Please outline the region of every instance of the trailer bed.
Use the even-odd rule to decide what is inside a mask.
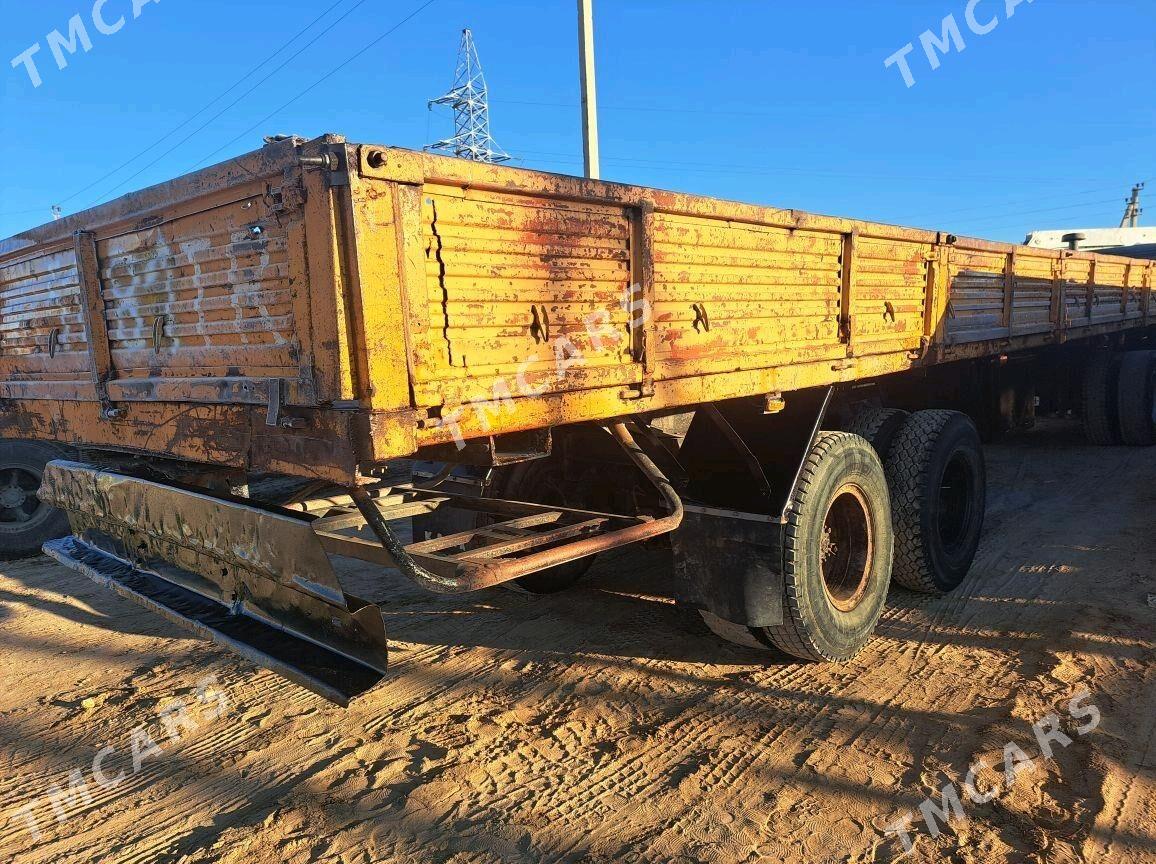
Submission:
[[[431,445],[861,379],[946,362],[1113,334],[1153,324],[1153,262],[1073,251],[1048,250],[471,162],[392,148],[351,144],[332,134],[312,141],[289,140],[21,234],[0,244],[0,435],[138,452],[253,471],[274,471],[353,483],[361,470]]]

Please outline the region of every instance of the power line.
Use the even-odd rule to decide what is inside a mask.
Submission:
[[[1062,212],[1068,210],[1094,207],[1114,202],[1118,199],[1112,199],[1077,203],[1048,208],[1039,208],[1022,211],[1001,212],[991,217],[979,217],[971,219],[959,220],[965,225],[985,226],[994,219],[1028,216],[1040,213]],[[709,171],[713,169],[698,169],[690,167],[682,167],[685,163],[670,162],[666,163],[652,162],[653,167],[677,167],[680,172]],[[537,160],[548,164],[580,164],[579,159],[561,161],[555,160]],[[611,159],[606,161],[628,164],[632,161],[644,161],[640,160]],[[921,219],[904,219],[907,224],[924,220]],[[1102,190],[1098,189],[1079,194],[1094,194]],[[984,205],[982,209],[997,209],[992,205]],[[544,151],[523,151],[527,152],[546,152]],[[939,216],[929,217],[939,220]],[[834,173],[830,176],[840,176]],[[912,175],[898,175],[907,177]],[[1009,222],[1000,224],[1014,224]]]
[[[1023,218],[993,225],[988,225],[978,229],[971,229],[989,233],[1002,232],[1017,228],[1026,234],[1033,230],[1041,230],[1036,227],[1031,227],[1031,223]],[[1080,227],[1097,227],[1094,223],[1105,223],[1103,227],[1107,227],[1106,223],[1113,222],[1112,217],[1117,214],[1118,210],[1111,210],[1085,214],[1086,219]]]
[[[829,172],[784,168],[757,169],[753,167],[728,165],[713,162],[714,167],[705,167],[698,163],[650,160],[631,158],[611,158],[605,161],[630,167],[662,168],[667,167],[683,172],[708,173],[792,174],[821,176],[865,178],[873,175],[842,172]],[[1006,216],[1028,215],[1097,206],[1118,200],[1114,199],[1068,204],[1057,207],[995,213],[994,218],[1002,218]],[[960,212],[971,212],[977,210],[996,210],[1007,205],[987,204],[953,211],[939,211],[929,219]],[[1070,195],[1089,195],[1104,191],[1108,186],[1076,193],[1066,193],[1061,196],[1053,196],[1053,200],[1066,198]],[[568,160],[534,160],[542,164],[581,164],[576,157]],[[968,224],[983,224],[993,217],[980,216],[969,220],[961,220]],[[522,150],[530,154],[539,153],[549,155],[569,156],[570,154],[553,151]],[[880,180],[892,176],[897,178],[920,179],[915,175],[900,173],[895,175],[878,175]],[[927,179],[943,179],[943,174]]]
[[[133,174],[123,180],[96,199],[91,206],[93,206],[121,189],[134,179],[162,161],[242,101],[293,61],[365,3],[367,0],[359,0],[310,40],[248,89],[201,125],[155,159]]]
[[[779,111],[757,111],[683,106],[635,105],[610,105],[599,103],[599,110],[627,112],[680,113],[688,114],[763,117],[781,120],[784,113],[832,116],[832,110],[822,107],[791,105]],[[578,103],[501,99],[494,99],[493,103],[557,108],[571,110],[579,107]],[[1083,121],[1083,125],[1136,127],[1148,129],[1153,125],[1149,122]],[[850,111],[845,107],[839,107],[837,116],[844,117],[849,115],[869,117],[876,116],[870,110]]]
[[[346,0],[337,0],[298,32],[240,78],[193,114],[189,116],[179,124],[120,165],[58,202],[64,204],[78,197],[118,173],[174,135],[230,93],[274,59],[280,53],[287,48]]]
[[[651,160],[635,157],[610,157],[602,160],[628,167],[659,168],[672,168],[682,172],[717,174],[733,173],[760,176],[788,175],[834,177],[860,179],[941,181],[948,177],[959,180],[1005,183],[1012,182],[1039,182],[1054,185],[1058,177],[1034,178],[1021,176],[977,175],[962,175],[949,170],[933,175],[919,175],[908,172],[857,172],[746,165],[713,161],[682,162],[674,160]],[[573,164],[578,157],[569,152],[520,150],[524,153],[568,157],[562,160],[534,160],[544,164]],[[1107,185],[1118,183],[1117,178],[1075,178],[1064,176],[1065,181],[1095,182]]]
[[[1005,217],[1033,215],[1044,213],[1051,213],[1077,209],[1081,209],[1117,203],[1118,198],[1047,208],[1042,208],[1024,211],[1000,213],[993,216],[959,220],[964,224],[985,224]]]
[[[359,58],[438,0],[428,0],[390,28],[305,89],[235,137],[194,164],[192,168],[200,166],[238,141],[246,137],[281,112],[316,88],[350,64]]]
[[[937,217],[965,213],[973,213],[977,211],[993,211],[1001,208],[1018,206],[1035,202],[1047,202],[1064,200],[1089,195],[1101,194],[1111,188],[1115,188],[1115,184],[1099,186],[1094,189],[1079,191],[1073,191],[1043,196],[1034,196],[1029,200],[1020,199],[1002,202],[990,201],[982,204],[948,210],[935,210],[933,215]],[[919,211],[924,214],[929,211]]]

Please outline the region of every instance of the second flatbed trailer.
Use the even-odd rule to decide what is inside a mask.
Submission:
[[[846,660],[871,636],[891,579],[917,591],[950,591],[967,575],[983,526],[984,474],[981,439],[1030,420],[1036,408],[1079,411],[1094,442],[1152,444],[1153,261],[1026,247],[458,160],[327,137],[287,141],[23,233],[0,244],[0,555],[45,551],[61,562],[341,703],[373,686],[385,673],[387,646],[381,610],[343,590],[329,555],[360,557],[444,593],[508,583],[530,591],[558,590],[577,580],[596,553],[645,540],[671,539],[673,595],[726,638],[811,659]]]

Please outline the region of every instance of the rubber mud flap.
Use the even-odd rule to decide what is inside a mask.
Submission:
[[[683,522],[672,535],[674,555],[674,593],[679,602],[713,614],[720,619],[746,627],[763,627],[781,624],[783,620],[781,557],[781,527],[776,520],[768,516],[687,505]]]

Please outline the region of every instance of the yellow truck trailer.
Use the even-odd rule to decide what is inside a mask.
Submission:
[[[65,564],[341,703],[374,685],[385,673],[386,637],[379,608],[344,591],[328,556],[356,556],[402,573],[436,592],[468,591],[508,582],[536,592],[570,585],[597,552],[655,538],[672,544],[672,593],[728,639],[830,661],[851,657],[871,634],[891,578],[915,590],[949,591],[967,574],[983,524],[984,484],[981,438],[1029,419],[1036,407],[1079,410],[1094,442],[1152,444],[1153,262],[1066,250],[1046,250],[434,156],[328,137],[289,140],[0,241],[0,555],[45,551]],[[271,475],[301,478],[286,494],[263,494]],[[433,464],[431,471],[397,471],[398,459]]]

